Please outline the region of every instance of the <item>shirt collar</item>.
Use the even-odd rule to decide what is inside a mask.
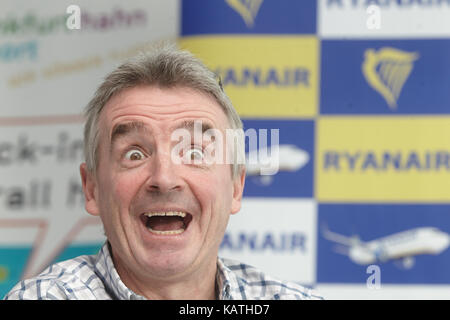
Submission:
[[[122,281],[114,265],[110,252],[111,249],[108,240],[102,247],[97,257],[97,260],[95,264],[96,273],[99,275],[105,285],[106,289],[115,299],[124,300],[145,300],[145,297],[142,296],[135,293],[126,286]]]
[[[244,278],[239,277],[226,265],[222,259],[218,258],[216,279],[219,293],[218,298],[220,300],[240,300],[244,299],[243,291],[247,282]]]

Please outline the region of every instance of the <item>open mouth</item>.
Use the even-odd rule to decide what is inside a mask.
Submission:
[[[187,228],[189,224],[192,219],[192,215],[188,213],[179,211],[169,211],[167,212],[147,212],[142,215],[142,220],[148,230],[152,233],[160,235],[177,235],[183,233]]]

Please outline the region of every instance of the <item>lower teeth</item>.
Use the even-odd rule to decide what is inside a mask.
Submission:
[[[148,228],[149,231],[155,234],[162,235],[173,235],[180,234],[185,231],[183,230],[185,229],[171,230],[165,231],[155,230],[151,228]]]

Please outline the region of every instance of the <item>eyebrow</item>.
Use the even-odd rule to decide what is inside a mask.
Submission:
[[[172,131],[178,129],[186,129],[190,131],[194,131],[195,126],[195,122],[199,120],[185,120],[180,124],[175,126]],[[206,121],[202,120],[201,122],[201,126],[202,134],[211,129],[214,129],[214,126],[210,123]]]
[[[131,133],[142,133],[149,134],[151,131],[143,122],[139,121],[129,121],[131,122],[120,123],[114,126],[111,135],[111,145],[113,145],[116,140],[121,136],[125,136]]]
[[[132,133],[141,133],[149,135],[151,134],[151,129],[147,126],[146,126],[144,122],[140,121],[130,121],[128,122],[116,124],[113,128],[111,135],[111,148],[119,137],[123,137]],[[194,131],[196,120],[186,120],[181,123],[173,127],[171,131],[178,129],[185,129],[190,131]],[[211,129],[214,129],[214,126],[210,123],[206,121],[206,122],[202,120],[201,123],[202,134]]]

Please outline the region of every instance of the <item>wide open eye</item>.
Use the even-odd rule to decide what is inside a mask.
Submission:
[[[129,150],[125,155],[125,157],[127,160],[136,161],[142,160],[145,156],[142,151],[141,151],[138,149],[131,149],[133,150]]]
[[[203,150],[197,147],[191,146],[189,149],[185,150],[184,151],[184,155],[183,157],[186,163],[193,163],[197,162],[202,161],[204,157],[204,153]]]

